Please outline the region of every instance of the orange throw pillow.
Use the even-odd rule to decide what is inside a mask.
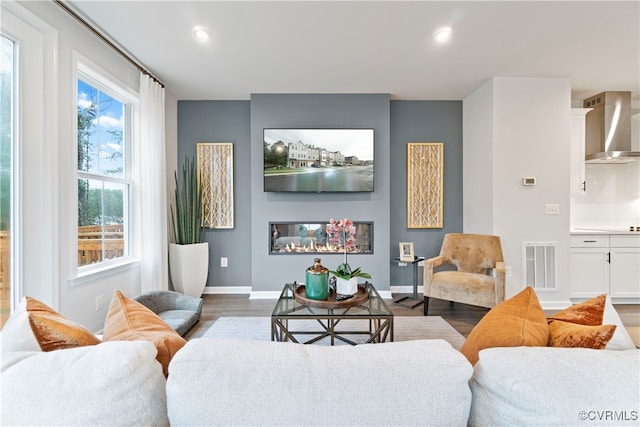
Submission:
[[[477,362],[479,351],[486,348],[501,347],[532,346],[547,346],[549,334],[549,328],[546,317],[535,292],[532,287],[526,287],[523,291],[496,306],[489,311],[472,330],[460,350],[473,365]]]
[[[590,326],[561,321],[555,320],[549,321],[550,332],[548,346],[553,347],[579,347],[595,349],[604,349],[612,337],[616,329],[616,325],[610,325]]]
[[[606,293],[598,296],[578,304],[573,305],[553,315],[548,319],[559,320],[576,324],[593,326],[602,325],[603,321],[603,317],[606,300]]]
[[[152,342],[158,351],[156,358],[162,365],[165,377],[168,373],[168,366],[174,354],[185,345],[186,341],[155,313],[135,300],[125,297],[120,291],[116,290],[110,305],[105,322],[103,341],[125,341],[144,340]]]
[[[602,325],[605,305],[606,301],[606,293],[578,304],[572,306],[559,312],[548,318],[548,323],[550,328],[550,332],[548,346],[555,347],[579,347],[597,349],[604,349],[612,337],[616,329],[616,325]]]
[[[28,313],[29,323],[36,339],[41,349],[46,352],[51,351],[99,344],[101,341],[92,333],[82,326],[64,317],[50,307],[39,301],[30,297],[25,297],[26,303],[26,312]]]

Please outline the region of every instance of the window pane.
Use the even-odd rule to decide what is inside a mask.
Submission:
[[[103,260],[103,225],[101,221],[102,213],[102,182],[94,180],[78,179],[78,265],[81,266],[95,263]]]
[[[88,179],[78,179],[78,204],[79,208],[78,217],[78,265],[82,266],[108,260],[116,259],[125,255],[124,230],[124,220],[127,196],[127,186],[123,184],[111,183]]]
[[[100,90],[81,80],[78,80],[78,97],[77,101],[78,121],[78,170],[108,176],[122,177],[124,173],[124,160],[123,151],[125,106],[120,102]]]
[[[97,92],[94,88],[79,80],[78,81],[77,117],[78,139],[78,170],[86,172],[94,172],[97,164],[96,145],[96,129],[95,122],[97,111]]]
[[[124,107],[122,103],[101,92],[99,97],[100,101],[99,105],[98,128],[100,135],[100,148],[99,152],[100,162],[100,168],[99,173],[105,175],[122,177],[124,169],[123,164],[122,143],[123,145],[123,129]]]
[[[103,204],[104,208],[103,217],[103,224],[108,225],[123,225],[125,194],[125,186],[126,185],[106,182],[104,188],[104,200]]]
[[[10,273],[11,247],[11,227],[10,229],[12,206],[11,194],[12,182],[12,167],[13,125],[15,98],[14,90],[15,48],[13,41],[4,36],[0,36],[1,49],[0,74],[0,290],[1,294],[0,299],[0,329],[4,325],[11,311],[11,277]]]
[[[102,221],[104,225],[104,247],[105,251],[104,258],[106,260],[115,259],[121,257],[125,254],[124,233],[124,218],[126,195],[126,186],[122,184],[109,183],[105,183],[103,194],[103,214]]]

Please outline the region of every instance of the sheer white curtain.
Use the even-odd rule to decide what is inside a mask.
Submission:
[[[137,211],[137,242],[142,263],[141,272],[141,292],[168,289],[168,262],[166,168],[165,135],[165,92],[163,87],[146,74],[140,73],[140,95],[138,136],[136,146],[136,156],[138,176],[135,196]]]

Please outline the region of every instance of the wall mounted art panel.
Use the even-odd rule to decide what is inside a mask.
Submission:
[[[444,154],[443,143],[439,142],[434,143],[428,142],[413,142],[407,144],[407,228],[443,228],[443,158]]]
[[[203,226],[218,229],[234,229],[234,202],[233,179],[233,143],[226,142],[218,143],[197,143],[197,165],[203,191],[203,207],[204,213]]]

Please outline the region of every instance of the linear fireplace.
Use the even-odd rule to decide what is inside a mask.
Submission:
[[[278,255],[313,254],[335,253],[340,255],[344,250],[343,244],[338,245],[330,243],[326,231],[327,221],[323,222],[269,222],[269,254]],[[352,221],[356,228],[355,241],[355,247],[349,250],[348,254],[373,254],[373,222],[359,221]]]

